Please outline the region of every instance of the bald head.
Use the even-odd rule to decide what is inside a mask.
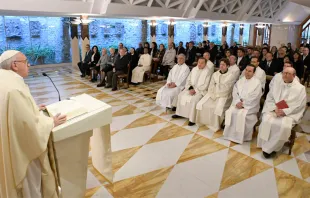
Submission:
[[[296,70],[292,67],[287,67],[285,68],[284,69],[282,75],[283,80],[285,83],[289,83],[293,82],[294,79],[296,75]]]

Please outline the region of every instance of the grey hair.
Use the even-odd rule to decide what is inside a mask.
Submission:
[[[11,70],[11,66],[14,61],[16,61],[16,58],[18,54],[15,54],[15,55],[5,60],[2,60],[0,64],[0,68],[3,69],[7,70]]]
[[[184,58],[187,57],[182,53],[177,56],[179,57],[180,56]]]

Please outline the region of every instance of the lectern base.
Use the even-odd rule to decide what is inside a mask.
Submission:
[[[91,139],[91,143],[92,161],[94,168],[100,173],[108,180],[109,180],[112,184],[113,180],[112,161],[111,141],[110,126],[111,125],[105,125],[105,126],[93,130],[93,135]]]
[[[61,193],[63,198],[83,198],[85,195],[87,175],[88,162],[89,146],[89,139],[92,134],[92,131],[89,131],[82,134],[67,139],[61,140],[63,141],[54,142],[56,157],[58,164],[58,169],[60,177],[61,188],[62,192]]]

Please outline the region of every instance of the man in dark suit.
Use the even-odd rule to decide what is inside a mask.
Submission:
[[[247,50],[247,55],[246,56],[248,60],[252,60],[251,59],[253,55],[253,48],[252,47],[248,47]]]
[[[216,47],[213,41],[212,43],[211,41],[209,50],[210,56],[210,61],[214,63],[214,61],[215,61],[218,54],[218,52],[217,45]]]
[[[303,65],[307,67],[305,74],[304,81],[302,82],[306,82],[310,73],[310,60],[309,49],[308,47],[304,47],[303,50],[303,54],[302,58],[303,62]]]
[[[196,49],[194,45],[194,42],[192,41],[190,42],[189,43],[189,47],[186,52],[186,63],[189,67],[190,66],[195,62],[196,54]]]
[[[231,51],[233,55],[237,56],[238,47],[236,42],[233,42],[233,44],[230,48]]]
[[[117,76],[123,74],[127,74],[128,69],[129,59],[124,49],[122,48],[123,49],[119,49],[119,54],[116,58],[113,68],[113,70],[108,72],[107,75],[107,83],[106,88],[111,88],[112,86],[112,91],[116,91],[117,89]]]
[[[185,49],[183,46],[183,42],[181,41],[180,40],[179,45],[176,50],[176,55],[182,54],[186,54]]]
[[[91,52],[90,47],[90,46],[88,43],[86,46],[86,51],[84,59],[82,62],[78,62],[78,66],[80,70],[81,74],[81,76],[82,78],[86,76],[86,75],[90,75],[90,71],[89,69],[91,65],[92,50]]]
[[[139,46],[136,50],[136,52],[139,57],[144,53],[144,49],[142,41],[141,43],[140,41]]]
[[[273,60],[273,56],[272,53],[268,52],[266,55],[266,61],[262,62],[262,65],[259,66],[266,72],[266,75],[270,75],[273,76],[277,73],[281,72],[279,67],[279,63],[278,65],[277,61]]]
[[[237,51],[237,65],[242,72],[246,67],[250,61],[249,62],[249,58],[248,60],[246,56],[245,58],[245,50],[243,48],[239,48]]]

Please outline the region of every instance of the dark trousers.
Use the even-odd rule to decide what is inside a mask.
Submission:
[[[161,76],[162,74],[165,78],[166,80],[168,77],[170,66],[168,65],[163,65],[165,66],[161,66],[160,71],[161,69]]]
[[[113,72],[114,71],[109,71],[107,74],[107,83],[110,85],[112,85],[112,89],[118,88],[117,87],[117,76],[125,73],[123,71],[119,71]]]
[[[82,75],[86,76],[84,75],[90,75],[90,66],[92,66],[86,63],[80,62],[78,62],[78,66],[80,70],[81,74],[82,72]]]

